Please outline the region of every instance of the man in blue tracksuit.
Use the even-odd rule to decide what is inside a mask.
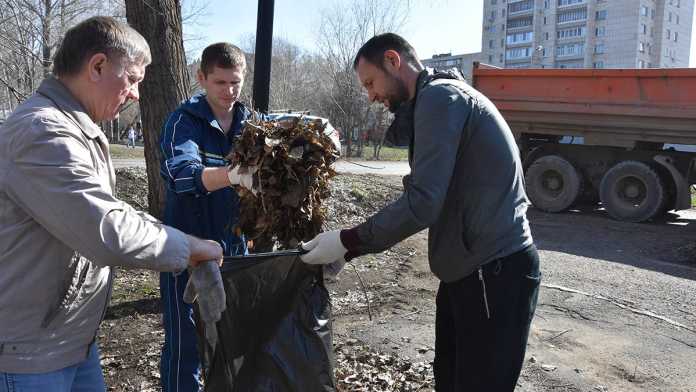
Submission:
[[[164,222],[184,232],[201,238],[214,240],[220,243],[226,256],[246,253],[245,237],[236,235],[234,228],[239,218],[239,197],[231,185],[241,185],[251,189],[251,174],[239,174],[236,169],[230,169],[225,158],[233,147],[235,137],[241,133],[242,124],[252,113],[238,100],[242,87],[246,65],[244,55],[240,49],[228,43],[216,43],[203,50],[200,68],[197,77],[206,94],[195,96],[184,102],[168,118],[163,128],[160,141],[162,152],[161,173],[167,184],[167,192]],[[183,293],[189,277],[185,271],[179,274],[162,273],[160,277],[160,289],[163,305],[165,336],[160,368],[163,391],[193,392],[201,389],[201,367],[197,349],[196,332],[191,305],[183,302]]]

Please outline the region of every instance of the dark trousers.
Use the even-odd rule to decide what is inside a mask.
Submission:
[[[535,311],[541,277],[539,269],[539,256],[533,244],[524,250],[486,264],[472,274],[458,281],[450,283],[440,283],[436,301],[436,338],[434,368],[436,390],[442,392],[510,392],[514,390],[522,367],[531,322]]]

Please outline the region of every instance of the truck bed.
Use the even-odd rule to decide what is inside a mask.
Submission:
[[[552,135],[583,136],[585,144],[627,147],[633,147],[636,142],[648,142],[696,145],[696,69],[502,69],[482,64],[474,63],[473,85],[495,103],[516,135],[522,133]]]

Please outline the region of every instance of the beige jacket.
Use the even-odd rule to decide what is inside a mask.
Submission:
[[[186,268],[190,252],[187,239],[182,232],[159,223],[151,216],[138,212],[114,196],[115,175],[109,155],[107,138],[62,83],[55,78],[47,78],[37,92],[15,110],[0,128],[0,371],[23,373],[47,372],[73,365],[86,358],[88,347],[93,341],[109,300],[113,279],[112,266],[177,272]]]

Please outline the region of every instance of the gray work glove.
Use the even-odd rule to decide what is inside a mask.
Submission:
[[[218,337],[216,327],[216,322],[220,320],[222,312],[226,309],[226,297],[219,266],[216,261],[206,261],[193,268],[189,268],[189,280],[184,292],[183,298],[184,302],[191,304],[196,300],[198,303],[198,307],[201,319],[205,326],[205,336],[211,347],[215,348]]]

